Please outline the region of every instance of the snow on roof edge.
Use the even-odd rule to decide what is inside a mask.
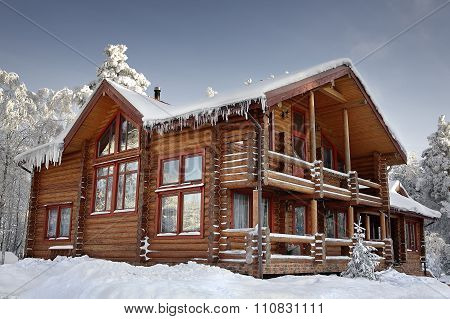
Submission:
[[[431,209],[424,205],[414,200],[410,196],[406,197],[402,195],[397,192],[397,188],[400,187],[404,188],[399,180],[389,182],[390,200],[390,206],[402,211],[408,212],[420,215],[424,217],[429,218],[435,219],[436,218],[440,218],[442,214],[435,210]]]

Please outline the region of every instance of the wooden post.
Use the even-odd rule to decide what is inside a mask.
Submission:
[[[348,110],[344,108],[343,112],[344,130],[344,134],[345,154],[345,164],[347,172],[351,171],[351,161],[350,148],[349,129],[348,114]]]
[[[311,200],[310,203],[310,209],[311,227],[311,231],[312,235],[316,235],[314,234],[318,233],[318,218],[317,213],[318,215],[317,208],[317,200]]]
[[[371,236],[370,231],[370,216],[371,215],[367,214],[365,216],[365,227],[366,231],[365,236],[366,240],[370,240]]]
[[[380,212],[380,232],[381,240],[384,240],[386,237],[387,232],[386,231],[386,220],[385,215],[387,215],[383,212]]]
[[[259,210],[258,203],[259,203],[258,198],[258,190],[253,190],[252,197],[253,203],[252,218],[253,224],[252,222],[252,227],[255,227],[259,222],[259,213],[258,215]]]
[[[353,206],[349,206],[348,208],[347,215],[347,236],[350,238],[352,238],[354,234],[354,210]]]
[[[316,139],[315,118],[315,113],[314,96],[314,92],[312,91],[310,92],[309,103],[309,116],[310,136],[310,144],[311,162],[317,161],[316,160]]]

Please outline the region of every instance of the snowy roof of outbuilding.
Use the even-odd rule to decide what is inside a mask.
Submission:
[[[425,206],[411,198],[399,180],[389,182],[390,194],[390,206],[400,211],[402,211],[417,214],[427,218],[440,218],[442,214],[438,211],[433,210]],[[403,192],[404,194],[399,193]]]
[[[354,67],[350,59],[345,58],[331,61],[291,74],[286,74],[247,85],[240,89],[229,93],[222,93],[195,103],[175,106],[167,104],[128,89],[117,83],[107,79],[105,80],[125,99],[141,113],[144,126],[149,130],[154,129],[161,133],[169,131],[175,123],[183,127],[187,125],[187,121],[193,119],[194,126],[199,126],[207,123],[214,124],[221,118],[227,119],[230,114],[246,115],[252,102],[259,102],[262,108],[266,109],[266,93],[289,85],[330,70],[343,66],[350,67],[363,86],[367,94],[373,99],[360,75]],[[51,142],[36,147],[18,155],[15,160],[26,164],[31,167],[40,167],[43,163],[47,168],[51,161],[56,164],[60,163],[65,140],[68,133],[78,119],[79,114],[72,124]],[[405,150],[392,130],[388,125],[379,109],[376,108],[390,134],[405,155]],[[99,84],[92,93],[91,98],[99,87]],[[81,110],[88,104],[89,99]]]

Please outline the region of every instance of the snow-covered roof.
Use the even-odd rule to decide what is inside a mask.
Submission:
[[[441,218],[441,213],[437,211],[431,209],[412,199],[402,185],[399,180],[389,182],[390,194],[390,206],[400,211],[408,212],[417,214],[427,218]],[[403,191],[404,195],[400,194],[400,191]]]
[[[230,114],[246,115],[252,102],[259,102],[262,108],[266,109],[266,93],[303,80],[329,70],[344,66],[351,68],[374,103],[376,105],[361,77],[353,65],[350,59],[345,58],[326,62],[296,73],[286,74],[265,80],[252,83],[234,92],[219,94],[201,101],[194,103],[176,106],[166,104],[128,89],[110,80],[106,80],[111,86],[142,114],[142,119],[145,127],[149,130],[154,129],[161,133],[168,131],[173,128],[174,124],[186,126],[188,120],[194,119],[193,124],[197,126],[207,123],[214,124],[221,118],[227,119]],[[52,142],[37,147],[18,155],[15,159],[18,162],[24,162],[31,167],[39,167],[44,163],[48,168],[49,162],[60,163],[64,139],[78,118],[78,116],[70,126]],[[391,135],[405,154],[405,150],[392,130],[388,125],[377,107],[377,111],[383,119]],[[98,87],[92,93],[91,98],[95,93]]]

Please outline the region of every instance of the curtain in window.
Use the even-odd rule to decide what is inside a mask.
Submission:
[[[250,196],[242,194],[236,193],[234,194],[233,205],[233,214],[234,228],[248,228],[249,226],[249,197]]]
[[[161,202],[161,233],[175,233],[177,230],[177,222],[178,200],[178,195],[172,196],[166,196],[162,197]]]
[[[298,206],[300,207],[295,207],[295,212],[294,210],[295,217],[294,215],[295,221],[295,234],[298,235],[305,235],[305,207],[303,206]]]
[[[183,194],[183,223],[182,232],[189,232],[200,231],[201,204],[201,193],[193,193],[189,194]]]
[[[58,214],[58,208],[54,208],[49,211],[48,220],[47,237],[52,238],[52,237],[56,237],[56,233]]]

